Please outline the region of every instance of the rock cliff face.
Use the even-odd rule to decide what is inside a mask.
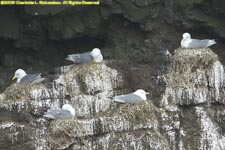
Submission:
[[[225,0],[215,0],[211,2],[207,0],[184,1],[158,0],[102,0],[101,6],[35,6],[0,6],[0,52],[0,128],[1,132],[0,145],[1,150],[16,149],[26,150],[65,149],[175,149],[225,149],[223,132],[225,128],[224,123],[224,72],[223,65],[225,32],[224,12]],[[106,61],[102,64],[70,65],[64,59],[69,53],[78,53],[90,50],[94,47],[100,47]],[[176,49],[180,44],[182,32],[190,32],[194,38],[215,38],[217,43],[212,49]],[[48,79],[46,84],[26,85],[12,84],[11,78],[18,67],[24,69],[29,73],[41,72]],[[115,95],[131,92],[139,88],[143,88],[151,93],[146,103],[120,105],[112,102],[111,97]],[[76,111],[75,119],[49,121],[42,117],[44,112],[49,108],[61,107],[65,103],[71,103]],[[175,56],[169,57],[165,55],[167,49]]]
[[[223,118],[224,110],[221,110],[221,107],[224,107],[224,69],[216,54],[211,51],[211,49],[176,49],[175,52],[169,73],[166,76],[167,82],[167,86],[161,100],[162,111],[161,115],[162,123],[162,128],[170,142],[172,149],[224,149],[225,147],[224,142],[225,138],[223,135]]]
[[[1,138],[0,149],[36,149],[40,150],[57,149],[100,149],[104,150],[109,149],[213,149],[224,149],[225,137],[223,136],[224,98],[224,69],[217,56],[211,49],[180,49],[176,49],[168,73],[164,74],[165,90],[158,100],[159,108],[155,101],[150,99],[146,102],[142,102],[130,104],[120,104],[113,102],[111,98],[113,95],[126,92],[125,77],[118,71],[109,67],[103,63],[99,64],[75,65],[69,66],[66,72],[60,74],[58,79],[53,82],[52,87],[47,87],[42,84],[30,85],[26,85],[14,84],[7,88],[5,92],[1,94],[1,102],[0,106],[1,116],[1,123],[0,127],[2,135]],[[66,103],[70,103],[76,110],[74,119],[62,119],[50,121],[42,117],[43,113],[49,108],[56,108]]]

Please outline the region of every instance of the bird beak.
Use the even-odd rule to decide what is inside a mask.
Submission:
[[[13,80],[17,77],[15,76],[11,79]]]
[[[144,92],[147,94],[145,95],[149,95],[151,93],[148,92]]]

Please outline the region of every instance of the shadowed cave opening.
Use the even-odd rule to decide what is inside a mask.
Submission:
[[[0,72],[1,70],[0,79],[0,92],[4,92],[7,87],[16,81],[11,80],[14,75],[15,70],[19,68],[24,69],[28,73],[39,73],[39,72],[51,82],[54,78],[54,73],[55,68],[67,65],[73,64],[74,63],[65,60],[68,54],[80,53],[90,51],[96,47],[100,48],[105,59],[115,59],[120,60],[119,62],[121,65],[121,61],[129,62],[143,63],[145,59],[150,61],[139,56],[143,54],[139,50],[139,46],[144,44],[143,42],[146,38],[144,33],[138,23],[132,22],[120,15],[111,15],[107,20],[101,20],[100,27],[95,29],[90,29],[86,26],[87,30],[80,34],[76,34],[74,38],[62,38],[64,37],[53,39],[55,38],[50,37],[49,32],[50,28],[46,27],[46,19],[42,20],[43,16],[38,17],[34,17],[33,20],[38,19],[38,22],[32,25],[33,27],[35,24],[42,23],[42,31],[40,35],[38,34],[36,35],[32,32],[25,33],[26,37],[23,36],[16,39],[3,38],[2,36],[0,39],[0,52]],[[27,27],[25,26],[32,20],[28,19],[21,29],[20,34],[24,35],[23,31],[25,31]],[[147,58],[152,52],[145,48],[146,49],[141,50],[148,55],[144,56]],[[44,35],[47,36],[42,41],[41,37]],[[134,56],[132,51],[136,54]],[[58,33],[56,30],[54,33]],[[48,17],[51,19],[51,16]]]
[[[42,75],[46,76],[54,74],[54,69],[61,66],[73,64],[72,62],[64,60],[68,54],[80,53],[90,51],[95,47],[101,48],[105,46],[105,41],[102,37],[98,35],[99,36],[84,36],[77,38],[66,40],[57,41],[51,40],[47,41],[43,48],[36,50],[28,48],[15,48],[11,46],[13,41],[5,40],[0,40],[1,49],[0,60],[0,69],[1,73],[0,82],[0,92],[2,92],[11,84],[16,81],[11,80],[14,75],[15,70],[19,68],[24,69],[28,73],[36,73],[40,72]]]

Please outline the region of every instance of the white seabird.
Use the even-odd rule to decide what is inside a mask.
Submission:
[[[201,40],[197,39],[191,39],[191,35],[188,33],[184,33],[183,35],[183,39],[181,41],[181,47],[184,48],[206,48],[214,44],[216,44],[216,41],[213,39],[205,39]]]
[[[77,64],[83,64],[88,63],[93,61],[96,62],[102,62],[103,60],[103,54],[102,56],[101,52],[99,48],[95,48],[91,51],[79,54],[75,54],[67,55],[69,56],[65,59],[71,61],[72,61]]]
[[[12,79],[12,80],[17,79],[17,83],[27,83],[25,84],[31,83],[31,84],[35,83],[39,83],[43,81],[44,80],[46,79],[41,77],[41,73],[35,74],[26,74],[26,72],[22,69],[17,69],[13,78]]]
[[[142,101],[146,101],[147,99],[146,95],[150,93],[146,92],[142,89],[139,89],[134,92],[129,94],[121,95],[120,95],[113,97],[114,101],[122,103],[132,103]]]
[[[73,118],[75,115],[75,109],[69,104],[64,104],[62,107],[62,109],[58,108],[59,109],[48,109],[46,113],[45,111],[45,115],[42,115],[45,117],[49,119],[64,119]]]

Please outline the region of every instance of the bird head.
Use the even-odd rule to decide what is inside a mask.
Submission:
[[[146,90],[140,89],[137,90],[133,93],[139,96],[144,100],[148,100],[147,99],[146,95],[150,94],[147,92],[144,91]]]
[[[191,35],[188,33],[184,33],[183,35],[183,39],[191,39]]]
[[[64,104],[62,107],[62,109],[70,111],[73,116],[75,116],[75,109],[69,104]]]
[[[90,54],[95,62],[102,62],[103,61],[103,57],[99,48],[94,48],[91,52]]]
[[[26,72],[22,69],[17,69],[13,78],[12,79],[12,80],[17,79],[17,83],[20,82],[21,79],[25,76],[26,76]]]

